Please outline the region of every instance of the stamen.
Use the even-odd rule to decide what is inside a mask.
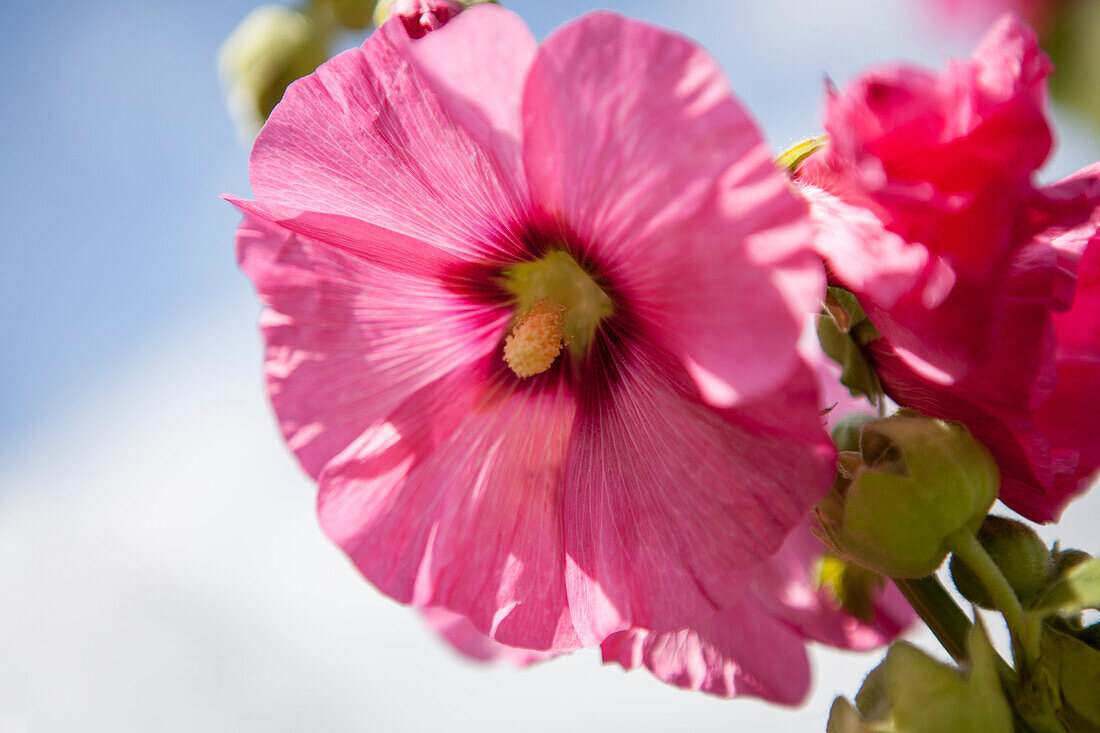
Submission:
[[[523,379],[544,372],[549,369],[561,352],[563,347],[565,307],[546,300],[541,300],[534,303],[528,311],[519,317],[510,335],[506,336],[504,348],[504,359],[513,372]]]

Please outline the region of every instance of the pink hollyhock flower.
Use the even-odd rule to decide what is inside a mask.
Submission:
[[[825,277],[809,247],[811,231],[806,209],[773,164],[771,152],[707,54],[679,36],[607,12],[587,15],[537,44],[517,16],[495,5],[479,5],[418,40],[393,21],[291,87],[257,139],[249,166],[256,202],[233,201],[247,215],[238,235],[239,260],[268,307],[263,316],[269,392],[288,444],[319,483],[320,524],[370,581],[398,601],[455,611],[495,640],[527,649],[559,650],[594,644],[632,626],[673,630],[704,619],[738,601],[742,574],[774,553],[833,481],[833,452],[819,420],[813,377],[794,348],[805,314],[818,309]]]
[[[1049,150],[1051,136],[1044,116],[1045,80],[1050,68],[1031,31],[1009,15],[994,28],[970,62],[958,63],[939,77],[905,66],[865,74],[848,91],[830,100],[826,125],[832,137],[826,152],[810,158],[800,171],[819,231],[818,242],[835,282],[853,290],[884,337],[868,346],[886,390],[900,404],[934,417],[962,420],[994,454],[1002,468],[1001,499],[1036,522],[1055,519],[1071,496],[1087,487],[1086,476],[1074,477],[1080,453],[1095,442],[1096,432],[1055,440],[1036,421],[1035,410],[1050,397],[1055,384],[1053,312],[1067,308],[1073,292],[1073,270],[1085,244],[1096,233],[1096,172],[1092,168],[1051,187],[1037,189],[1031,177]]]

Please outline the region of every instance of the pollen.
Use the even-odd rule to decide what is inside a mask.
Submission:
[[[547,371],[563,350],[565,307],[546,300],[540,300],[532,305],[530,309],[519,317],[510,335],[506,337],[504,347],[504,359],[513,372],[523,379]]]

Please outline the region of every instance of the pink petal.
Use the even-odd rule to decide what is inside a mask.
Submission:
[[[306,471],[316,477],[326,462],[423,386],[495,349],[508,315],[470,304],[444,287],[441,273],[430,260],[406,261],[403,270],[388,269],[303,237],[254,217],[247,217],[237,233],[238,262],[268,307],[260,321],[266,341],[265,371],[269,393],[289,447],[294,450]],[[383,238],[373,244],[385,246]]]
[[[817,587],[815,576],[817,563],[825,553],[824,545],[811,533],[809,523],[805,523],[790,536],[776,555],[762,566],[753,582],[753,591],[760,605],[774,617],[791,625],[802,637],[843,649],[865,650],[885,644],[897,636],[915,620],[913,610],[893,585],[887,581],[875,601],[873,618],[868,621],[857,619],[843,610],[827,590]]]
[[[514,250],[512,226],[526,217],[529,206],[524,183],[509,166],[515,150],[486,147],[496,139],[476,139],[463,124],[478,115],[472,103],[463,108],[460,120],[451,109],[455,95],[437,87],[413,62],[411,48],[421,42],[408,39],[400,24],[388,23],[359,48],[345,51],[290,86],[256,140],[250,162],[250,178],[255,197],[266,205],[358,219],[465,256],[492,257]],[[469,49],[476,65],[481,46]],[[435,31],[422,41],[430,44]],[[437,33],[448,33],[451,23]]]
[[[806,185],[801,191],[810,204],[811,217],[816,229],[815,247],[837,279],[852,290],[872,299],[885,308],[892,308],[900,298],[919,284],[930,260],[926,247],[907,242],[896,234],[887,230],[881,221],[867,208],[849,204],[817,187]],[[941,301],[944,294],[936,293]]]
[[[744,595],[727,610],[696,628],[662,633],[638,629],[620,632],[609,637],[601,646],[604,662],[617,662],[629,671],[644,665],[661,680],[685,689],[698,690],[722,697],[751,696],[786,705],[795,705],[802,701],[809,689],[810,673],[808,658],[803,643],[792,630],[763,611]]]
[[[562,27],[546,39],[531,70],[524,93],[525,166],[534,198],[550,215],[563,219],[591,249],[590,255],[624,292],[628,292],[643,317],[659,327],[665,346],[683,360],[709,402],[727,407],[775,389],[797,369],[793,348],[805,313],[816,310],[822,296],[823,273],[806,251],[811,236],[805,206],[794,197],[755,123],[732,96],[719,66],[703,50],[681,36],[610,13],[598,12]],[[729,307],[732,292],[738,306]]]
[[[564,470],[564,538],[571,566],[567,579],[574,623],[586,644],[596,643],[612,632],[635,626],[660,630],[680,629],[702,621],[736,601],[740,573],[772,554],[828,488],[834,476],[833,448],[821,428],[812,375],[803,366],[784,388],[734,411],[717,412],[702,404],[685,373],[671,358],[652,351],[636,357],[614,352],[614,342],[601,357],[606,364],[621,363],[620,372],[609,377],[606,392],[594,390],[581,394],[577,423]]]
[[[469,658],[483,662],[506,661],[518,667],[524,667],[539,661],[554,658],[555,654],[511,647],[496,642],[481,632],[465,617],[441,608],[423,608],[421,613],[428,626],[432,628],[459,653]]]
[[[521,153],[522,126],[520,103],[527,74],[537,52],[537,43],[520,16],[494,4],[483,4],[469,9],[449,22],[443,32],[433,32],[417,43],[410,44],[409,55],[440,96],[441,101],[456,121],[484,148],[497,151],[513,180],[523,180]]]
[[[323,529],[351,558],[366,578],[395,599],[421,606],[438,606],[468,617],[478,630],[503,643],[538,650],[565,650],[579,645],[570,622],[565,590],[559,479],[576,406],[562,386],[547,382],[544,389],[515,389],[515,380],[487,377],[500,358],[493,354],[490,361],[456,373],[415,395],[386,422],[379,423],[329,464],[320,478],[319,513]]]
[[[841,285],[853,290],[898,355],[922,377],[945,385],[963,376],[976,363],[989,358],[1001,316],[994,305],[1002,290],[1006,267],[1020,245],[1020,219],[1034,195],[1033,175],[1049,153],[1052,138],[1045,111],[1047,78],[1052,68],[1033,32],[1013,16],[1007,16],[990,33],[971,59],[952,63],[942,75],[906,65],[888,65],[863,74],[842,93],[831,92],[825,122],[831,141],[825,151],[811,157],[798,171],[801,179],[873,214],[905,247],[864,226],[846,231],[839,223],[821,232],[818,245]],[[913,249],[926,249],[925,268],[916,270]],[[853,246],[852,237],[864,237],[865,247]],[[905,276],[918,274],[906,291]]]

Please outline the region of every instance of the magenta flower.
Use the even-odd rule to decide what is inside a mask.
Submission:
[[[818,228],[818,245],[836,282],[854,291],[884,337],[869,346],[886,390],[898,403],[934,417],[961,420],[993,452],[1002,468],[1001,499],[1036,522],[1055,519],[1070,497],[1087,487],[1086,475],[1074,477],[1080,451],[1096,442],[1096,431],[1071,443],[1055,440],[1036,421],[1035,410],[1049,398],[1055,385],[1053,313],[1069,306],[1074,290],[1073,270],[1089,237],[1095,237],[1099,200],[1095,167],[1045,189],[1034,186],[1033,174],[1049,152],[1051,136],[1045,117],[1046,79],[1051,67],[1030,30],[1011,14],[997,24],[970,61],[955,63],[941,76],[901,65],[870,72],[829,101],[825,125],[832,139],[825,152],[811,157],[800,171]]]
[[[773,164],[771,153],[711,58],[684,38],[616,15],[599,12],[562,27],[539,47],[518,17],[497,6],[482,4],[417,40],[391,20],[360,48],[344,52],[290,88],[254,144],[250,169],[255,202],[233,201],[247,216],[238,234],[239,261],[266,302],[267,385],[288,444],[318,483],[321,526],[377,588],[402,602],[442,608],[467,617],[479,631],[512,646],[548,651],[595,645],[614,632],[631,628],[676,629],[706,619],[740,601],[743,573],[773,554],[832,482],[834,454],[821,425],[812,375],[794,348],[805,314],[818,309],[824,281],[820,263],[808,249],[811,231],[806,209]]]

